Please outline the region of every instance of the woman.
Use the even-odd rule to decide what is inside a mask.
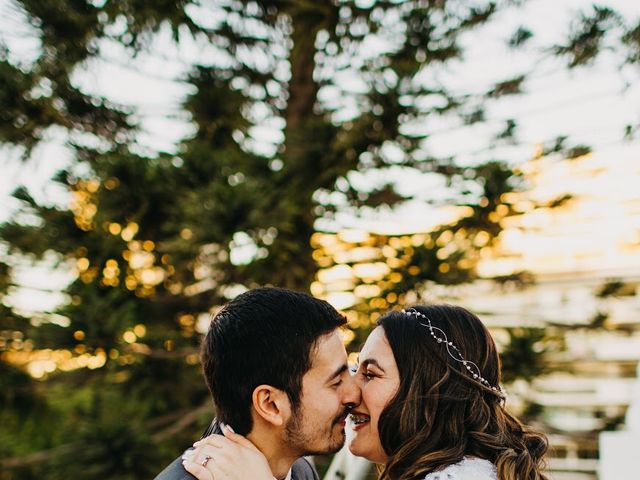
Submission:
[[[391,312],[380,318],[378,326],[369,336],[361,353],[357,375],[361,378],[362,402],[353,412],[355,435],[349,447],[354,454],[384,465],[380,479],[388,480],[421,478],[464,479],[536,480],[545,478],[541,471],[542,458],[548,447],[545,438],[524,426],[504,410],[504,394],[500,387],[500,364],[495,345],[488,331],[477,317],[463,308],[446,305],[416,306],[401,312]]]
[[[504,409],[504,393],[500,387],[500,364],[495,345],[488,331],[477,317],[463,308],[446,305],[428,305],[390,312],[380,318],[361,351],[356,374],[362,391],[362,402],[352,413],[354,436],[349,446],[351,452],[380,465],[380,480],[438,479],[463,480],[543,480],[542,465],[547,446],[545,437],[523,425]],[[243,478],[242,467],[237,466],[238,478]],[[194,473],[186,462],[185,467]]]

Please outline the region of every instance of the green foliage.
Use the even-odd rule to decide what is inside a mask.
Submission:
[[[510,47],[515,48],[519,47],[525,44],[529,40],[533,37],[533,32],[525,27],[522,26],[517,29],[509,40],[508,43]]]
[[[606,298],[611,296],[615,296],[619,297],[624,296],[634,296],[637,288],[639,284],[632,282],[626,283],[618,279],[613,279],[606,282],[594,293],[599,298]]]
[[[570,36],[567,44],[555,47],[555,53],[559,55],[565,55],[569,57],[569,67],[574,68],[580,66],[586,65],[593,61],[598,55],[607,32],[620,23],[620,17],[614,10],[605,7],[593,6],[593,11],[591,15],[582,14],[580,20],[575,24]]]
[[[538,376],[546,371],[544,356],[545,350],[549,347],[545,345],[546,332],[541,328],[517,328],[509,331],[510,341],[506,349],[501,353],[501,357],[504,375],[503,379],[507,384],[518,378],[527,380],[531,380]]]

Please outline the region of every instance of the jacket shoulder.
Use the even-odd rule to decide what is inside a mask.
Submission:
[[[196,480],[196,478],[186,471],[182,465],[182,461],[181,457],[178,457],[161,472],[156,476],[154,480]]]
[[[292,469],[292,480],[319,480],[319,477],[315,469],[311,464],[306,458],[300,458],[293,464]]]

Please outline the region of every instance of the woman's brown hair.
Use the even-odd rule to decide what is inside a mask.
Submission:
[[[381,443],[389,458],[381,473],[381,480],[405,480],[422,478],[429,473],[459,462],[466,456],[477,457],[487,460],[495,464],[499,480],[547,480],[542,472],[547,445],[546,437],[523,424],[505,410],[502,394],[474,379],[462,363],[456,361],[447,353],[447,349],[433,338],[423,319],[394,311],[383,316],[377,322],[384,330],[397,364],[400,375],[399,390],[382,411],[378,425]],[[412,308],[429,318],[433,326],[442,330],[464,358],[475,363],[490,386],[498,386],[500,382],[500,361],[493,339],[478,317],[460,307],[448,305],[420,305]]]

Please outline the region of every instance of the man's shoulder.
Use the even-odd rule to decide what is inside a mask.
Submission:
[[[156,476],[154,480],[194,480],[195,477],[185,470],[182,464],[182,458],[178,457],[161,472]]]
[[[307,459],[303,457],[299,459],[293,464],[292,469],[292,480],[319,480],[318,475],[315,469]]]

